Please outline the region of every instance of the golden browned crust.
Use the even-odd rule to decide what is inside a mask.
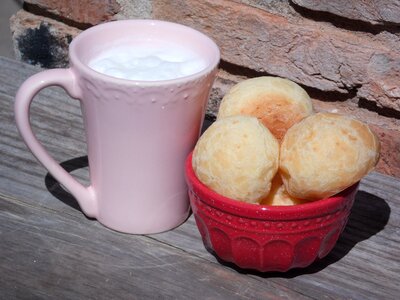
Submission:
[[[264,124],[279,141],[283,138],[288,128],[289,128],[313,112],[312,104],[309,96],[299,85],[289,80],[276,77],[268,77],[264,76],[246,80],[239,83],[232,88],[224,97],[221,103],[218,115],[218,119],[235,115],[248,115],[256,117]]]

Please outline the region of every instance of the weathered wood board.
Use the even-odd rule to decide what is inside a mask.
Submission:
[[[334,250],[324,259],[305,269],[293,270],[286,273],[261,273],[242,270],[228,264],[222,264],[204,248],[192,215],[184,224],[169,232],[146,236],[121,234],[110,230],[83,215],[74,199],[52,178],[27,149],[17,133],[13,117],[13,99],[18,87],[26,78],[41,70],[16,61],[0,58],[0,190],[0,299],[40,299],[44,298],[79,299],[165,299],[273,299],[282,298],[295,299],[320,298],[345,299],[398,299],[400,295],[400,180],[376,173],[369,174],[362,182],[347,226]],[[31,121],[35,132],[53,157],[83,182],[88,182],[85,138],[78,101],[71,99],[59,88],[51,88],[43,91],[35,99],[31,109],[32,114]]]

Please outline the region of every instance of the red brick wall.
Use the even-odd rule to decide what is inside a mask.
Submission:
[[[93,25],[111,20],[129,18],[151,18],[169,20],[185,24],[202,31],[214,38],[222,52],[222,59],[220,75],[215,85],[208,109],[208,115],[215,115],[220,100],[228,88],[236,82],[245,78],[263,75],[274,75],[288,78],[304,86],[313,98],[316,109],[340,112],[353,115],[370,124],[382,141],[382,156],[377,170],[400,178],[400,2],[395,0],[336,1],[298,0],[267,1],[247,0],[177,0],[173,1],[163,0],[148,1],[144,0],[66,0],[62,1],[48,0],[26,0],[25,9],[12,18],[11,23],[17,57],[25,61],[47,67],[67,66],[67,44],[81,30]],[[42,46],[39,58],[35,47],[27,47],[27,40]]]
[[[25,7],[29,10],[38,13],[46,14],[46,13],[54,15],[56,18],[60,18],[67,23],[72,23],[86,27],[92,25],[112,19],[113,16],[120,11],[120,6],[116,0],[61,0],[25,0]]]

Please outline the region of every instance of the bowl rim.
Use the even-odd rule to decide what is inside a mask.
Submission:
[[[218,209],[240,217],[246,217],[254,219],[282,220],[307,219],[313,217],[317,218],[343,209],[354,197],[358,189],[359,182],[356,183],[337,194],[327,198],[306,203],[289,206],[276,206],[252,204],[236,200],[220,195],[209,188],[199,180],[195,174],[192,164],[193,150],[187,157],[185,164],[185,177],[190,190],[197,194],[201,201],[213,207]]]

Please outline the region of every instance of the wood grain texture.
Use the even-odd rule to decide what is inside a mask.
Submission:
[[[46,297],[66,299],[85,299],[89,298],[104,299],[144,299],[165,298],[196,299],[200,294],[207,299],[219,299],[234,296],[240,299],[255,298],[260,299],[280,296],[291,297],[298,296],[293,291],[283,288],[278,290],[274,283],[264,283],[241,275],[236,272],[187,253],[183,250],[147,237],[122,234],[103,228],[100,224],[91,220],[67,217],[50,210],[31,206],[12,198],[1,197],[0,212],[2,242],[0,246],[2,276],[0,280],[0,286],[5,299],[16,298]]]
[[[334,250],[324,259],[305,269],[290,271],[286,273],[260,273],[243,270],[220,262],[204,248],[192,215],[184,224],[169,232],[146,236],[120,234],[105,228],[96,221],[87,219],[81,212],[74,198],[61,187],[35,159],[21,140],[14,124],[13,113],[13,98],[20,84],[39,69],[14,61],[0,58],[1,73],[0,80],[0,299],[42,298],[151,299],[275,299],[279,298],[296,299],[397,299],[400,294],[400,199],[400,180],[376,173],[369,174],[362,182],[347,226]],[[31,120],[34,131],[54,158],[83,182],[88,182],[85,138],[78,101],[71,99],[59,88],[49,88],[40,93],[35,99],[31,109],[32,115]]]

